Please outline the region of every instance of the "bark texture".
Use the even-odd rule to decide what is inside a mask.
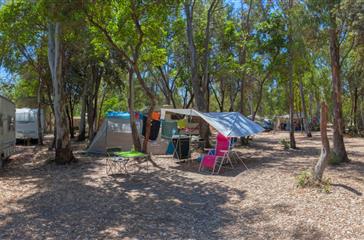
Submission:
[[[54,23],[48,23],[48,60],[50,68],[52,80],[53,92],[54,96],[53,101],[56,129],[55,154],[55,162],[59,164],[63,164],[68,163],[75,160],[72,152],[70,139],[69,128],[67,119],[66,108],[66,97],[64,91],[64,83],[62,77],[62,62],[63,58],[61,40],[61,24],[58,22]]]
[[[335,155],[338,162],[348,162],[349,160],[345,147],[343,136],[344,125],[343,121],[342,112],[342,89],[340,75],[340,55],[339,48],[337,27],[336,22],[336,16],[331,10],[330,15],[330,28],[329,32],[330,50],[331,63],[332,77],[332,85],[333,89],[332,94],[334,114],[333,133],[333,152]]]
[[[294,128],[294,88],[293,90],[294,67],[293,44],[291,24],[292,23],[289,23],[290,27],[289,26],[288,43],[288,48],[289,62],[288,60],[289,68],[289,115],[290,129],[289,133],[290,139],[290,148],[295,149],[296,147],[296,143],[294,133],[295,129]],[[293,5],[293,0],[289,0],[289,8],[291,9]]]
[[[134,88],[133,73],[134,73],[132,69],[129,69],[129,74],[128,78],[129,82],[129,97],[128,101],[130,117],[130,121],[132,132],[133,144],[136,151],[142,151],[142,149],[137,127],[136,125],[134,112]]]
[[[328,108],[325,102],[324,104],[324,101],[321,105],[321,118],[320,125],[321,139],[322,145],[320,159],[319,159],[314,167],[313,172],[313,176],[314,180],[320,182],[322,179],[323,174],[326,167],[328,163],[330,156],[330,149],[329,140],[327,134],[328,111]]]
[[[303,115],[303,123],[305,132],[307,137],[312,137],[310,126],[308,123],[308,116],[307,111],[305,98],[303,85],[302,80],[302,79],[300,76],[299,82],[299,86],[301,98],[302,109]]]

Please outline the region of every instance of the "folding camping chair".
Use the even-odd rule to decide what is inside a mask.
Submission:
[[[119,148],[109,148],[107,149],[106,168],[106,173],[107,175],[114,174],[117,172],[118,172],[122,171],[125,163],[125,159],[116,155],[116,153],[121,151],[121,149]]]
[[[230,139],[226,137],[219,133],[218,134],[216,140],[216,144],[215,149],[210,149],[209,153],[208,154],[203,156],[201,162],[200,161],[199,171],[204,168],[207,168],[213,171],[212,172],[211,174],[215,173],[216,167],[218,167],[216,174],[217,173],[218,175],[221,169],[221,168],[224,163],[229,163],[233,169],[233,167],[234,167],[231,160],[229,155],[230,149]]]
[[[244,165],[247,170],[249,170],[245,163],[244,163],[243,159],[241,159],[237,153],[233,148],[234,148],[237,141],[236,142],[236,138],[230,138],[229,154],[233,157],[230,159],[234,159],[236,162],[240,162],[239,161]]]

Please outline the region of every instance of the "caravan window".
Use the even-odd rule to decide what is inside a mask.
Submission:
[[[21,113],[16,113],[16,121],[19,122],[34,122],[35,120],[35,112],[19,112]]]

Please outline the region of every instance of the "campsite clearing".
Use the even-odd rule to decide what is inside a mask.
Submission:
[[[102,158],[90,157],[82,153],[83,145],[75,143],[75,154],[80,161],[73,164],[64,166],[46,162],[50,157],[47,147],[32,147],[18,146],[18,154],[12,157],[13,161],[0,172],[0,239],[28,239],[51,238],[61,239],[110,238],[169,239],[173,238],[208,239],[359,239],[364,236],[364,149],[363,138],[345,138],[352,162],[338,167],[329,167],[325,173],[325,177],[329,177],[332,183],[330,195],[315,189],[300,189],[295,186],[295,177],[302,170],[312,166],[312,162],[318,159],[320,152],[320,144],[319,133],[315,133],[312,140],[296,134],[299,150],[285,151],[278,141],[288,136],[288,132],[277,132],[259,134],[249,146],[238,148],[249,170],[240,165],[233,170],[226,170],[220,175],[211,175],[207,173],[198,173],[198,164],[179,164],[167,157],[152,157],[156,165],[149,168],[149,173],[140,172],[129,179],[122,176],[109,177],[105,173],[105,162]]]

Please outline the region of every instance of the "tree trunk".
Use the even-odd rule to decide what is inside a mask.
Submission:
[[[66,97],[64,93],[64,85],[62,77],[62,61],[61,30],[61,26],[59,22],[54,23],[48,23],[48,60],[50,68],[52,78],[53,92],[54,96],[53,101],[55,116],[56,130],[55,159],[56,163],[61,164],[68,163],[75,160],[71,147],[69,132],[69,127],[67,123],[67,118],[65,109],[66,101]]]
[[[308,123],[308,119],[306,105],[304,92],[302,80],[302,79],[300,75],[299,82],[299,86],[301,98],[302,109],[303,115],[303,123],[305,132],[307,137],[312,137],[311,131],[310,127]]]
[[[294,69],[293,70],[294,65],[293,46],[292,31],[291,26],[291,22],[289,22],[288,44],[288,55],[289,59],[288,63],[289,75],[289,115],[290,129],[289,133],[290,139],[290,148],[295,149],[296,147],[296,143],[294,133],[295,129],[294,128],[294,91],[293,87]],[[289,8],[291,9],[293,5],[293,0],[289,0]]]
[[[243,33],[244,29],[245,29],[247,33],[245,37],[242,33],[243,37],[242,40],[246,42],[250,37],[250,17],[252,6],[253,1],[251,0],[249,2],[248,14],[247,12],[247,14],[246,21],[243,21],[243,14],[244,10],[242,9],[241,8],[242,17],[241,15],[242,20],[241,25],[241,30]],[[245,89],[245,80],[246,76],[245,71],[244,69],[240,80],[240,113],[244,115],[244,103],[245,93],[244,95]],[[245,46],[240,49],[239,54],[239,63],[240,65],[244,65],[246,63],[247,47]]]
[[[156,104],[155,96],[147,86],[145,82],[142,77],[138,67],[137,63],[134,63],[133,68],[139,82],[147,96],[150,102],[150,106],[148,110],[148,115],[146,123],[145,134],[145,138],[143,142],[143,147],[142,151],[145,153],[148,153],[148,145],[151,129],[152,114],[154,110],[154,108]]]
[[[341,98],[342,92],[341,86],[340,71],[340,58],[338,38],[337,34],[336,17],[333,12],[330,11],[330,28],[329,32],[330,50],[331,61],[332,77],[332,83],[333,89],[332,96],[334,108],[333,138],[333,151],[336,156],[338,162],[348,162],[349,160],[345,147],[343,136],[344,125],[342,115],[342,102]]]
[[[315,181],[320,182],[322,179],[323,173],[328,163],[330,156],[330,149],[329,140],[327,134],[327,130],[328,112],[328,108],[326,104],[327,103],[322,102],[321,107],[321,118],[320,125],[321,139],[322,145],[320,159],[319,159],[314,167],[313,172],[313,177]]]
[[[142,149],[140,141],[139,134],[136,124],[135,120],[134,101],[134,86],[133,75],[134,73],[132,69],[129,69],[129,74],[128,78],[129,82],[129,97],[128,101],[130,117],[130,121],[132,133],[132,136],[134,148],[137,151],[142,151]]]
[[[207,111],[207,106],[204,92],[203,88],[204,86],[201,82],[198,76],[198,59],[197,52],[194,41],[193,30],[193,8],[194,4],[190,1],[186,0],[184,4],[184,12],[185,10],[187,24],[186,25],[186,31],[188,42],[188,47],[190,59],[191,67],[191,79],[192,87],[194,95],[194,99],[198,110],[203,112]],[[201,126],[200,133],[201,137],[206,140],[204,145],[209,146],[209,127],[204,121]]]
[[[263,93],[263,88],[264,82],[260,84],[259,89],[259,93],[256,107],[252,115],[252,121],[255,121],[255,118],[261,104]]]
[[[41,93],[43,82],[42,83],[42,79],[39,75],[39,84],[37,92],[37,102],[38,108],[37,115],[37,119],[38,137],[38,145],[43,145],[43,132],[42,123],[41,104]]]
[[[83,88],[83,92],[81,100],[81,104],[80,121],[79,132],[78,141],[83,141],[85,140],[86,126],[86,115],[87,89],[88,81],[85,81],[84,87]]]
[[[357,119],[357,115],[358,99],[358,88],[356,87],[355,86],[354,93],[353,110],[353,120],[354,128],[357,132],[358,130]]]

